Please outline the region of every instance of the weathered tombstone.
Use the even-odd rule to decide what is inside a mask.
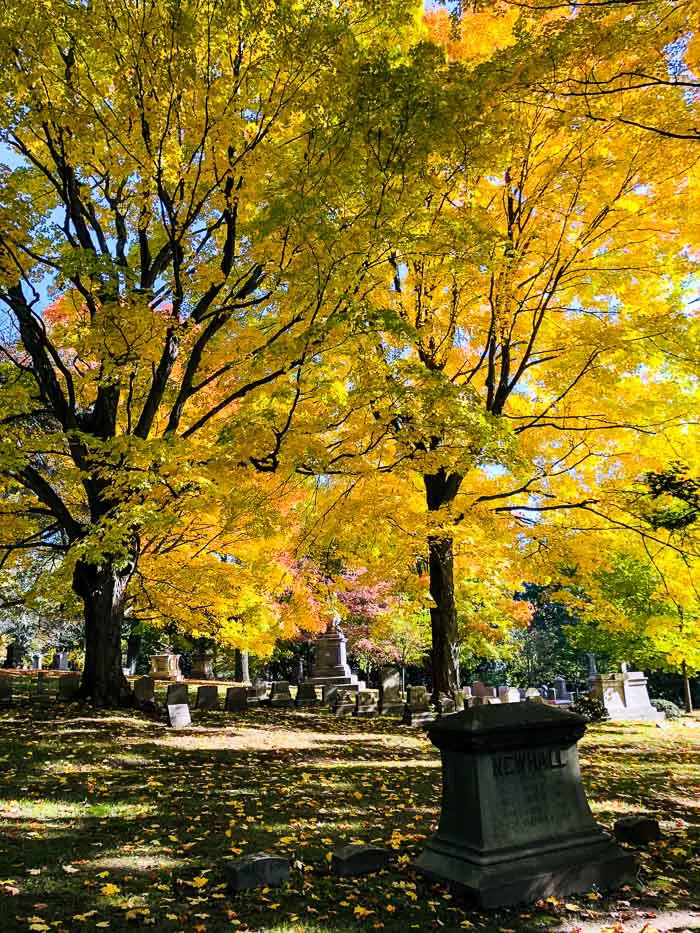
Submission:
[[[337,849],[333,852],[331,860],[331,873],[338,876],[355,876],[378,872],[388,867],[390,859],[390,854],[388,850],[374,845],[348,844]]]
[[[52,663],[52,668],[61,671],[68,671],[68,653],[64,651],[55,651]]]
[[[7,676],[0,676],[0,707],[9,706],[11,702],[12,692],[11,679]]]
[[[282,857],[266,853],[255,853],[231,862],[226,869],[228,880],[228,892],[233,893],[248,889],[260,887],[276,888],[288,881],[290,876],[290,864],[288,860]]]
[[[355,716],[360,717],[374,716],[378,714],[379,710],[379,690],[369,689],[358,691],[355,695],[356,700],[354,712]]]
[[[471,688],[471,695],[476,697],[480,697],[484,695],[485,685],[480,680],[472,681]]]
[[[356,704],[357,690],[352,690],[340,687],[335,687],[333,693],[330,705],[331,711],[337,716],[353,715]]]
[[[461,688],[462,690],[462,694],[465,699],[469,697],[472,697],[472,690],[471,686],[466,685]]]
[[[541,703],[482,706],[439,720],[427,727],[430,739],[441,751],[443,775],[442,813],[437,833],[428,840],[415,865],[424,874],[448,883],[475,899],[481,907],[500,907],[583,890],[614,887],[635,878],[634,860],[621,850],[594,821],[581,784],[576,744],[586,731],[583,717]]]
[[[288,708],[293,706],[293,699],[291,695],[289,684],[287,681],[276,681],[272,683],[270,698],[270,707],[275,708]]]
[[[330,684],[322,686],[322,696],[324,704],[332,708],[336,702],[339,691],[343,691],[344,694],[351,693],[356,693],[359,691],[360,687],[359,683],[355,684],[343,686]]]
[[[398,669],[394,665],[389,665],[382,668],[380,672],[379,705],[379,711],[383,714],[402,714],[405,703],[405,697],[402,688],[402,682],[401,675]]]
[[[502,703],[501,699],[497,697],[488,696],[476,697],[472,698],[472,707],[480,706],[493,705],[498,705]]]
[[[139,678],[134,682],[133,687],[134,700],[138,704],[154,701],[155,692],[155,684],[153,678],[149,676],[144,676]]]
[[[666,715],[651,706],[647,689],[647,679],[642,672],[625,671],[606,675],[596,675],[589,679],[589,695],[603,702],[611,720],[624,721],[662,721]]]
[[[295,702],[297,708],[314,708],[321,704],[317,692],[317,688],[311,683],[307,681],[299,684],[296,697]]]
[[[170,683],[167,688],[166,697],[166,705],[180,705],[189,703],[189,696],[188,685],[184,683]]]
[[[13,669],[21,667],[22,653],[21,648],[17,642],[11,642],[6,649],[6,656],[3,667],[7,669]]]
[[[33,654],[32,657],[32,669],[37,670],[42,670],[42,665],[43,660],[41,654]]]
[[[230,687],[226,690],[225,705],[225,711],[238,712],[247,710],[248,706],[248,688],[243,686],[237,686],[235,687]]]
[[[312,671],[308,681],[319,686],[335,686],[344,687],[358,684],[358,677],[351,673],[346,656],[347,641],[339,625],[339,621],[337,617],[329,623],[325,632],[317,638],[314,649],[314,658]]]
[[[188,703],[177,703],[175,704],[167,704],[168,720],[169,725],[175,729],[182,729],[191,726],[191,717]]]
[[[78,673],[68,673],[58,677],[58,695],[60,699],[69,700],[73,699],[78,695],[80,688],[80,683],[81,675]]]
[[[545,699],[550,702],[557,703],[557,697],[555,688],[548,688],[547,693]]]
[[[433,721],[435,718],[435,711],[430,708],[430,698],[426,686],[409,686],[407,690],[407,700],[404,710],[402,721],[404,725],[416,725]]]
[[[525,690],[525,694],[523,699],[527,700],[528,699],[539,697],[541,698],[541,693],[537,688],[533,687],[529,687]]]
[[[195,705],[195,709],[212,710],[217,710],[220,708],[218,687],[215,685],[200,685],[197,690]]]
[[[456,710],[456,704],[454,699],[446,694],[440,693],[437,702],[437,712],[441,715],[448,715],[454,713]]]
[[[182,680],[182,675],[179,665],[180,655],[173,654],[168,647],[160,653],[152,656],[150,660],[151,666],[150,675],[157,680],[171,680],[178,681]]]
[[[572,694],[568,691],[565,679],[561,675],[554,678],[555,699],[559,703],[570,703],[573,698]]]
[[[498,694],[500,700],[501,698],[502,703],[517,703],[521,700],[519,688],[504,686],[499,687]]]

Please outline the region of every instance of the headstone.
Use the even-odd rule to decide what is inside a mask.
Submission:
[[[353,715],[355,710],[358,691],[339,687],[334,688],[332,699],[330,705],[331,710],[336,716]]]
[[[565,679],[561,675],[554,678],[555,699],[559,703],[570,703],[573,698],[572,694],[568,691]]]
[[[225,711],[238,712],[247,710],[248,706],[248,688],[244,686],[227,687],[225,701]]]
[[[586,656],[588,664],[588,679],[589,681],[595,678],[598,674],[596,663],[596,657],[594,653],[587,653]]]
[[[79,694],[81,675],[78,673],[68,673],[58,677],[58,695],[60,699],[70,700],[75,698]]]
[[[269,703],[272,708],[288,708],[293,706],[293,699],[291,695],[289,684],[287,681],[276,681],[272,683]]]
[[[407,701],[404,709],[402,721],[404,725],[416,725],[431,722],[435,719],[435,711],[430,708],[430,698],[426,686],[409,686],[407,690]]]
[[[64,651],[55,651],[52,666],[53,669],[61,671],[68,671],[68,653]]]
[[[182,729],[191,726],[191,718],[189,706],[187,703],[176,704],[167,704],[168,720],[169,725],[175,729]]]
[[[307,681],[299,684],[296,697],[295,702],[297,708],[305,709],[317,707],[320,703],[316,687],[311,683]]]
[[[545,684],[541,684],[539,690],[540,696],[544,699],[548,699],[549,687]]]
[[[42,670],[42,654],[33,654],[32,657],[32,669],[37,670]]]
[[[498,688],[498,695],[502,703],[517,703],[521,700],[519,688],[503,686]]]
[[[545,699],[550,702],[557,703],[557,697],[555,688],[547,688],[547,693]]]
[[[382,667],[379,695],[379,711],[383,714],[402,714],[404,709],[405,701],[400,672],[393,666]]]
[[[618,721],[659,721],[665,719],[665,714],[656,710],[650,703],[647,688],[647,679],[643,673],[628,671],[606,675],[597,675],[589,680],[589,695],[603,702],[611,720]]]
[[[288,881],[290,876],[290,864],[287,859],[267,853],[256,853],[230,862],[226,868],[228,879],[228,892],[233,893],[248,889],[260,887],[276,888]]]
[[[214,685],[200,685],[197,690],[195,709],[212,710],[218,710],[220,707],[218,686]]]
[[[159,654],[152,656],[150,660],[151,666],[150,675],[157,680],[171,680],[178,681],[182,680],[182,674],[180,670],[179,663],[180,655],[173,654],[170,650],[165,650]]]
[[[635,879],[634,859],[622,851],[594,821],[581,784],[576,744],[585,732],[585,719],[572,713],[542,704],[501,704],[480,706],[437,721],[428,727],[429,738],[440,750],[442,761],[442,810],[438,832],[428,840],[415,866],[428,877],[447,882],[475,900],[480,907],[500,907],[583,890],[613,887]]]
[[[477,697],[472,698],[472,707],[491,705],[498,705],[502,703],[501,699],[497,697],[487,696]],[[538,699],[542,699],[538,697]]]
[[[166,705],[180,705],[189,703],[189,696],[188,685],[184,683],[170,683],[167,688],[166,697]]]
[[[331,862],[331,873],[340,876],[357,876],[377,872],[387,868],[390,860],[389,850],[373,845],[349,844],[338,848],[333,852]]]
[[[139,678],[134,682],[133,687],[134,700],[138,704],[154,701],[155,685],[153,678],[149,676],[144,676]]]
[[[538,688],[532,687],[528,687],[525,691],[524,699],[526,700],[534,698],[539,697],[541,698],[541,694]]]
[[[356,692],[355,696],[356,700],[354,714],[358,717],[376,716],[379,711],[379,690],[367,689]]]
[[[213,655],[205,651],[193,655],[192,660],[191,678],[195,680],[210,680],[215,679],[213,668]]]
[[[334,685],[326,685],[322,686],[322,696],[324,704],[332,708],[337,700],[337,695],[341,690],[344,694],[349,693],[357,693],[361,689],[359,681],[358,683],[344,686]],[[361,688],[365,688],[363,684]]]
[[[309,682],[321,686],[350,686],[358,683],[358,677],[351,673],[347,660],[347,644],[345,636],[339,626],[337,618],[329,623],[325,633],[317,638],[314,650],[314,661]]]
[[[472,681],[471,688],[471,695],[476,697],[480,697],[484,695],[485,685],[480,680]]]
[[[437,702],[437,710],[440,715],[448,715],[454,713],[456,710],[456,704],[454,699],[446,694],[440,693]]]
[[[472,696],[472,690],[471,686],[462,686],[462,694],[465,699]]]
[[[614,825],[614,834],[618,841],[633,845],[645,845],[651,842],[655,842],[661,839],[660,823],[654,818],[642,816],[628,816],[616,821]]]
[[[7,676],[0,676],[0,707],[9,706],[11,702],[12,692],[11,679]]]

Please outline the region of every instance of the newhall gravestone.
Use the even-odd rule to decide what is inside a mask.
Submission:
[[[542,703],[483,705],[443,718],[428,726],[429,738],[441,751],[443,774],[442,810],[438,832],[428,840],[415,866],[427,875],[448,882],[484,907],[499,907],[582,890],[613,887],[635,878],[635,864],[594,821],[581,784],[576,744],[585,732],[584,718]]]

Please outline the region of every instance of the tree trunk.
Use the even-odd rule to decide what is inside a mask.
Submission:
[[[690,682],[687,671],[687,665],[684,660],[682,663],[682,672],[684,696],[686,711],[689,713],[693,712],[693,706]]]
[[[458,656],[459,650],[457,616],[454,588],[454,566],[453,539],[448,533],[428,537],[429,590],[435,605],[430,609],[432,642],[430,656],[433,701],[437,701],[441,692],[456,699],[459,689]],[[427,507],[430,512],[435,512],[452,503],[458,492],[464,477],[458,474],[449,474],[441,467],[435,474],[424,474]]]
[[[451,537],[431,537],[428,542],[429,556],[430,592],[435,604],[430,610],[432,642],[430,655],[433,699],[437,700],[441,693],[455,697],[459,687],[457,666],[458,644],[458,633],[453,574],[453,542]]]
[[[246,683],[250,681],[249,672],[249,652],[239,649],[235,649],[235,678],[236,682]]]
[[[131,691],[122,669],[121,639],[127,586],[134,569],[134,563],[130,562],[127,568],[119,570],[108,564],[97,565],[79,561],[75,567],[73,579],[74,591],[83,599],[85,624],[85,661],[80,691],[82,697],[100,707],[116,707],[126,705],[130,699]]]

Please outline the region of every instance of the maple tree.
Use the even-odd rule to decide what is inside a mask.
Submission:
[[[300,488],[274,475],[289,402],[300,403],[299,380],[350,305],[367,266],[366,259],[321,248],[339,226],[324,208],[314,214],[306,177],[324,156],[313,147],[315,125],[335,121],[341,74],[350,87],[362,63],[414,20],[402,4],[336,3],[242,5],[191,0],[175,4],[41,2],[32,6],[6,0],[3,11],[0,123],[8,161],[0,179],[0,295],[10,315],[2,348],[2,441],[3,566],[25,566],[44,553],[52,570],[50,585],[66,597],[71,590],[84,606],[86,653],[82,692],[99,704],[119,703],[129,691],[121,670],[121,639],[125,613],[161,623],[184,623],[196,635],[211,635],[245,648],[274,643],[295,604],[295,586],[285,556],[285,539]]]

